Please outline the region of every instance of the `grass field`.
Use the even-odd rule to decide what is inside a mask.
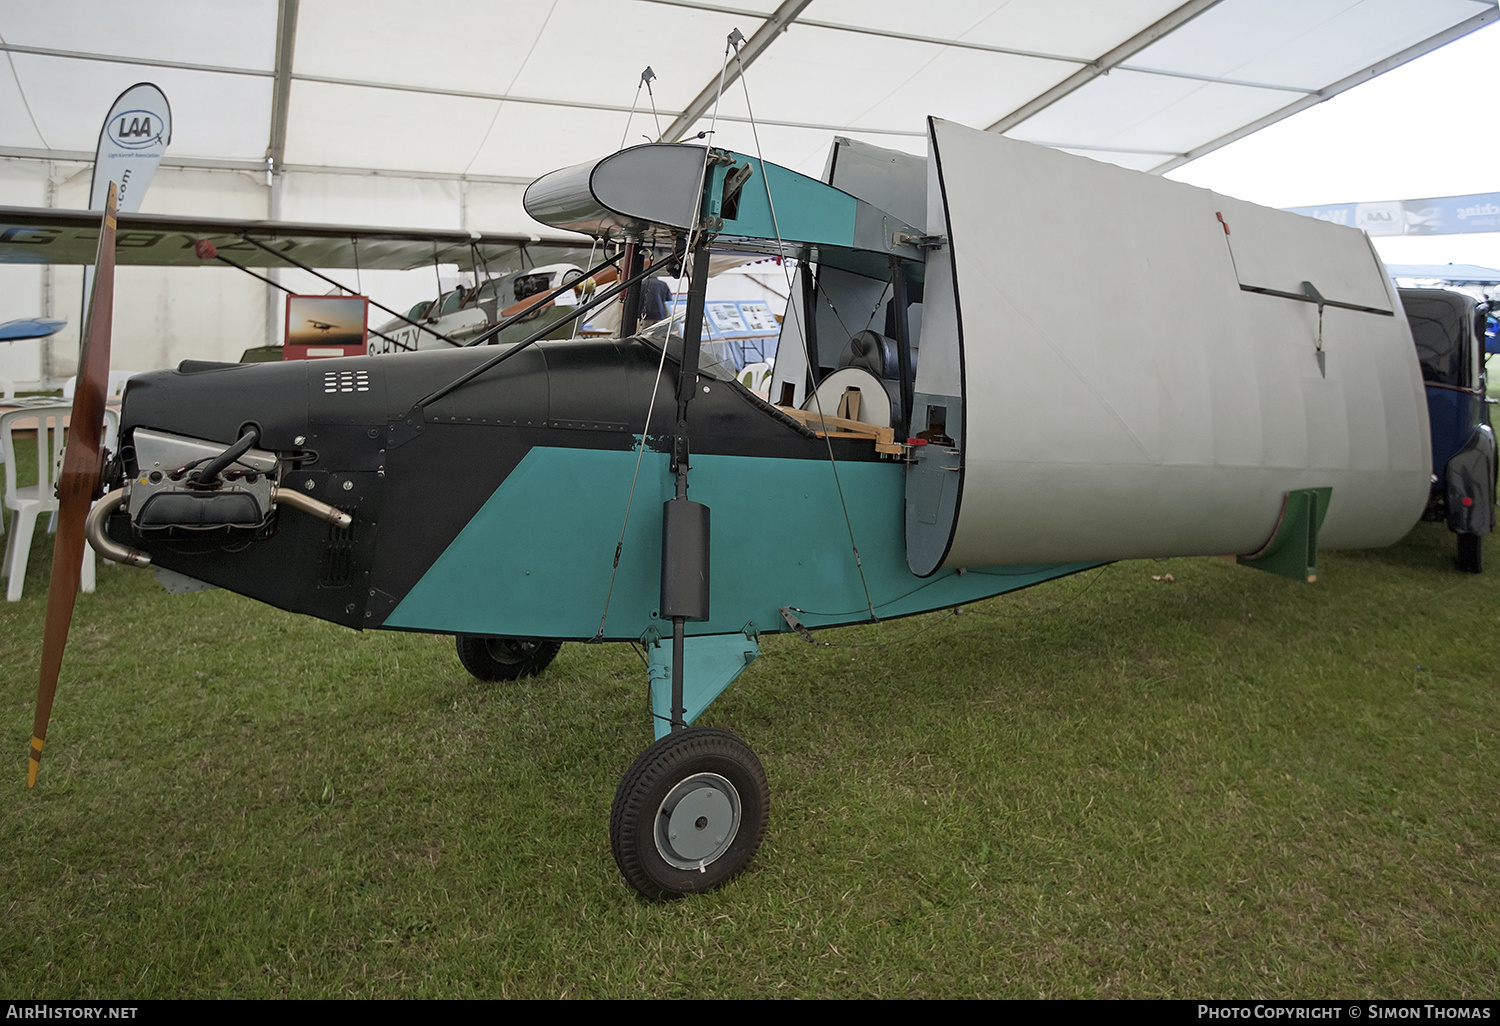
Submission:
[[[663,905],[643,902],[622,883],[608,850],[607,813],[619,776],[649,740],[643,667],[629,647],[569,645],[542,679],[481,686],[461,670],[448,637],[353,633],[217,591],[168,597],[144,571],[100,567],[98,593],[81,596],[38,789],[24,783],[51,540],[37,540],[23,602],[0,607],[4,765],[0,797],[0,994],[15,997],[629,996],[1164,997],[1494,997],[1500,977],[1500,605],[1496,567],[1479,578],[1454,572],[1452,537],[1439,525],[1424,525],[1389,551],[1323,554],[1318,584],[1307,586],[1210,559],[1125,563],[949,613],[817,635],[832,648],[780,636],[704,718],[747,739],[772,780],[771,824],[762,850],[745,874],[712,895]]]

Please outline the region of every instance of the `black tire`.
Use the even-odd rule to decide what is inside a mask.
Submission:
[[[502,637],[460,634],[455,636],[458,657],[467,671],[477,679],[485,681],[509,681],[540,674],[558,654],[562,646],[560,641],[531,638]]]
[[[1483,535],[1467,533],[1457,533],[1457,565],[1459,570],[1466,573],[1477,574],[1481,573],[1483,568]]]
[[[750,747],[730,732],[711,728],[694,727],[662,737],[639,755],[621,780],[610,812],[610,847],[626,881],[649,900],[673,899],[709,891],[740,873],[754,856],[764,837],[769,811],[769,790],[764,770]]]

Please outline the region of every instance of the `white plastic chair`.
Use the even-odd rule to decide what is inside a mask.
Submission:
[[[15,393],[15,383],[8,379],[0,378],[0,398],[9,399],[14,397]],[[0,515],[0,534],[4,533],[4,520],[3,515]],[[0,451],[0,462],[4,462],[4,454]]]
[[[764,393],[768,387],[774,371],[774,364],[763,361],[747,364],[741,371],[738,376],[741,383],[752,392]]]
[[[71,404],[58,404],[13,410],[0,414],[0,448],[3,452],[5,489],[3,507],[14,512],[0,574],[9,578],[6,599],[12,602],[21,599],[29,553],[37,517],[43,513],[55,513],[59,505],[55,490],[65,431],[63,426],[71,411]],[[34,425],[36,430],[37,482],[20,486],[17,482],[15,436],[18,426],[23,430]],[[92,593],[95,588],[95,564],[92,550],[86,546],[82,563],[81,590]],[[103,444],[112,450],[117,443],[119,416],[116,411],[105,409]]]

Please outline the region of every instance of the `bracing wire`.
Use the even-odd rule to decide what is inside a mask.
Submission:
[[[839,649],[880,649],[896,645],[902,645],[916,637],[946,624],[951,617],[972,615],[995,619],[1019,621],[1052,616],[1063,610],[1077,605],[1110,568],[1114,564],[1103,564],[1083,587],[1062,601],[1031,613],[994,613],[978,609],[969,604],[954,605],[943,615],[898,637],[886,641],[846,643],[815,640],[809,635],[803,635],[804,640],[816,647]],[[797,607],[790,607],[794,612],[805,613],[811,612]],[[812,615],[851,615],[847,613],[833,614],[813,612]],[[931,614],[940,610],[930,610]]]
[[[654,92],[651,83],[656,76],[652,68],[648,65],[642,72],[622,136],[619,149],[624,149],[633,117],[638,106],[639,94],[643,86],[647,91],[657,132],[657,138],[661,140],[662,132],[659,116],[654,101]]]
[[[854,332],[850,331],[837,306],[819,281],[815,283],[815,294],[822,299],[839,323],[840,327],[846,336],[852,337]],[[887,282],[867,319],[864,329],[870,329],[880,309],[891,286],[891,282]]]
[[[645,421],[637,451],[637,459],[628,496],[620,534],[614,554],[610,580],[607,591],[598,632],[593,640],[602,641],[613,589],[621,557],[629,519],[655,404],[663,371],[671,331],[669,326],[667,334],[663,341],[662,350]],[[684,276],[688,280],[691,291],[692,257],[698,236],[705,229],[701,220],[690,228],[682,255]],[[715,126],[729,61],[735,38],[739,33],[736,29],[728,38],[709,132],[710,140]],[[696,193],[701,196],[708,166],[709,146],[704,147],[704,157]],[[650,80],[648,67],[642,75],[641,81],[650,95]],[[684,358],[687,352],[684,344]],[[652,101],[654,113],[654,95]]]
[[[758,128],[750,98],[744,65],[740,59],[739,46],[734,41],[735,32],[730,38],[745,97],[747,115],[761,168],[761,176],[779,252],[783,251],[784,247],[758,135]],[[857,545],[848,508],[830,438],[825,430],[824,439],[856,566],[864,593],[871,622],[879,622],[877,616]],[[812,355],[808,348],[806,332],[800,322],[800,312],[797,312],[799,333],[807,365],[812,368]],[[814,388],[813,401],[819,418],[826,418],[820,398]],[[789,293],[793,292],[790,275],[783,260],[782,266]],[[804,265],[801,273],[809,273],[809,269]],[[793,310],[797,310],[797,304],[791,303]]]
[[[716,128],[717,117],[724,87],[728,64],[732,51],[735,62],[739,64],[738,43],[745,39],[736,27],[727,36],[724,62],[721,68],[721,73],[708,136],[708,142],[712,143]],[[743,77],[743,67],[741,63],[741,77]]]
[[[658,114],[654,101],[654,91],[652,90],[651,83],[655,76],[649,65],[642,77],[647,89],[657,133],[657,138],[660,139],[663,133]]]
[[[593,641],[602,641],[613,589],[621,557],[634,495],[636,488],[664,366],[671,330],[663,341],[661,355],[653,384],[653,388],[637,451],[637,457],[619,537],[614,554],[611,574],[598,631]]]
[[[1098,565],[1098,571],[1076,595],[1053,606],[1035,613],[988,613],[963,604],[966,613],[998,619],[1028,619],[1049,614],[1070,605],[1088,591],[1113,564]],[[939,577],[930,578],[921,585],[903,594],[889,599],[885,605],[890,605],[912,597],[953,578],[954,574],[950,573]],[[788,606],[792,612],[818,617],[833,617],[841,619],[856,614],[857,610],[830,611],[824,610],[811,610],[796,606]],[[1020,574],[995,573],[982,570],[968,569],[967,574],[989,577],[1025,576]],[[1052,581],[1059,578],[1048,578],[1044,581],[1023,586],[1023,589]]]
[[[617,149],[623,150],[628,136],[630,125],[637,107],[640,90],[645,84],[644,76],[637,86],[637,88],[630,112],[627,119],[620,143]]]
[[[716,129],[717,117],[731,54],[734,50],[735,37],[744,39],[736,28],[728,36],[719,82],[711,119],[710,129],[706,132],[707,140],[704,148],[703,161],[695,195],[701,197],[706,179],[711,146]],[[705,222],[701,219],[690,228],[684,249],[684,268],[691,257],[699,235],[705,230]]]
[[[865,330],[869,330],[874,323],[877,315],[885,302],[887,293],[891,290],[892,282],[888,280],[883,288],[874,305],[865,325]]]
[[[17,92],[20,97],[28,115],[34,131],[44,147],[50,149],[50,145],[46,139],[36,119],[23,86],[16,70],[12,54],[7,49],[6,54],[12,77],[15,81]],[[0,34],[0,43],[6,43],[4,36]]]
[[[663,136],[658,112],[654,102],[654,92],[651,83],[656,76],[652,68],[648,65],[642,72],[627,120],[619,148],[624,149],[633,117],[638,106],[639,94],[642,87],[646,89],[656,127],[658,140]]]

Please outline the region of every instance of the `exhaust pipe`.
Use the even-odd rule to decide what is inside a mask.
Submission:
[[[286,505],[316,517],[340,528],[349,528],[353,522],[352,516],[332,506],[298,492],[278,486],[272,493],[273,505]]]
[[[112,561],[138,567],[145,567],[151,565],[151,557],[138,549],[125,547],[116,542],[105,534],[103,527],[106,518],[128,499],[128,492],[121,488],[108,493],[95,503],[86,518],[85,533],[88,543],[101,556]]]

